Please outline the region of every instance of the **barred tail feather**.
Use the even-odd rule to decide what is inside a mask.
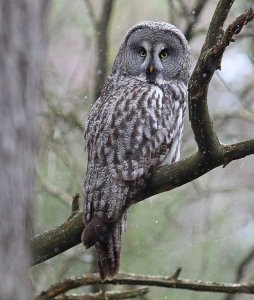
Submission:
[[[103,222],[99,217],[93,216],[91,222],[87,224],[82,234],[82,241],[86,248],[90,248],[91,246],[95,245],[97,251],[97,255],[99,271],[102,282],[107,279],[110,280],[118,273],[120,264],[121,238],[122,234],[125,230],[127,225],[127,211],[125,211],[122,216],[117,222],[111,223],[107,223]]]
[[[121,227],[122,227],[121,221],[117,221],[119,222],[115,223],[110,235],[107,240],[106,242],[98,242],[95,246],[97,251],[97,255],[99,271],[100,276],[102,281],[106,280],[106,279],[110,280],[118,273],[120,264],[121,239],[122,231]]]

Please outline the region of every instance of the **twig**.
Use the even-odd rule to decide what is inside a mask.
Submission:
[[[197,280],[181,279],[175,279],[171,277],[157,276],[146,275],[126,274],[120,274],[110,281],[103,282],[103,284],[108,284],[119,285],[119,284],[155,286],[160,287],[179,289],[184,289],[203,292],[228,293],[231,294],[235,293],[239,293],[254,294],[254,283],[245,283],[237,284],[227,283],[209,282]],[[66,292],[72,289],[93,284],[102,283],[98,274],[86,274],[82,276],[73,277],[62,281],[52,286],[46,291],[42,292],[35,300],[45,300],[50,299],[58,295]]]
[[[253,10],[249,9],[246,13],[239,16],[233,23],[229,25],[224,34],[223,33],[221,37],[218,37],[216,45],[212,48],[212,54],[215,58],[219,59],[218,60],[217,64],[215,64],[216,68],[220,70],[221,68],[220,64],[221,62],[222,56],[226,48],[230,43],[230,42],[234,42],[233,36],[240,33],[244,25],[248,24],[249,22],[253,20],[254,16]]]
[[[71,214],[69,218],[68,219],[68,220],[72,219],[75,215],[79,214],[80,210],[80,195],[81,194],[77,193],[73,196],[72,201],[71,210]]]
[[[75,213],[79,211],[79,204],[80,194],[78,193],[76,193],[74,197],[73,195],[72,208],[72,213]]]
[[[94,293],[87,294],[73,295],[63,295],[52,298],[52,299],[59,300],[108,300],[113,299],[111,300],[125,299],[136,298],[140,296],[142,296],[148,293],[149,292],[149,288],[145,287],[143,288],[138,288],[120,291],[110,291]]]
[[[175,280],[177,280],[179,277],[182,270],[182,267],[178,267],[177,269],[171,278]]]

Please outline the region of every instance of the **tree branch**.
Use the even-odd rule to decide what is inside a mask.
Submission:
[[[222,152],[222,156],[220,160],[216,159],[209,159],[198,152],[176,163],[158,168],[153,174],[144,191],[138,195],[135,202],[141,201],[151,196],[167,191],[171,190],[192,181],[219,166],[222,165],[226,166],[230,161],[242,158],[248,155],[254,154],[254,140],[248,141],[236,144],[224,146]],[[35,236],[32,240],[31,244],[33,251],[33,259],[32,264],[35,265],[55,256],[65,251],[81,242],[81,234],[84,227],[82,220],[82,213],[79,212],[62,224],[56,228]]]
[[[205,44],[203,46],[202,51],[211,48],[216,45],[219,31],[223,27],[224,23],[228,16],[230,10],[235,0],[220,0],[216,8],[209,26],[208,32],[206,38]]]
[[[222,27],[228,15],[230,9],[234,1],[232,0],[220,0],[215,11],[209,27],[207,36],[197,63],[190,80],[189,85],[189,115],[196,142],[201,153],[208,156],[212,156],[215,158],[221,156],[221,146],[213,127],[209,114],[207,103],[207,94],[210,81],[216,69],[220,69],[220,64],[223,53],[230,40],[231,40],[233,35],[239,33],[242,28],[242,20],[238,19],[229,26],[225,34],[222,33]],[[245,20],[245,24],[253,18],[253,11],[251,10],[242,16]],[[231,28],[235,29],[235,22],[239,27],[239,31],[233,30]]]
[[[96,293],[73,295],[62,295],[49,299],[62,300],[108,300],[113,299],[111,300],[126,299],[135,298],[146,294],[149,292],[149,288],[145,287],[146,288],[138,288],[120,291],[107,291],[103,292],[103,291]]]
[[[237,284],[227,283],[209,282],[197,280],[181,279],[170,277],[145,275],[127,274],[120,274],[110,281],[103,282],[103,284],[124,285],[141,285],[161,287],[179,289],[184,289],[188,290],[204,292],[227,293],[232,294],[239,293],[254,294],[254,284],[250,283],[245,283]],[[76,288],[83,286],[91,285],[101,283],[100,278],[98,274],[86,274],[84,275],[70,278],[62,281],[56,284],[51,286],[48,290],[41,293],[35,300],[47,300],[57,296],[70,290]]]
[[[82,214],[78,213],[56,228],[52,230],[47,231],[35,236],[32,241],[32,253],[33,255],[32,264],[35,265],[55,256],[73,247],[81,242],[81,234],[84,227],[82,220]]]

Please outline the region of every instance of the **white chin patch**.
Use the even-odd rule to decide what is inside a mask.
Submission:
[[[146,82],[146,76],[143,74],[139,74],[141,75],[136,76],[137,79],[141,81]]]
[[[168,81],[165,80],[159,75],[158,74],[154,82],[151,82],[157,85],[162,85],[168,82]],[[137,79],[143,82],[148,82],[147,79],[146,75],[145,74],[141,74],[137,76],[134,77]]]

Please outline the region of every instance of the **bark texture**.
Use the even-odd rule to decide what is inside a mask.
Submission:
[[[43,26],[47,8],[47,1],[19,0],[20,1],[1,0],[0,5],[0,192],[0,299],[15,299],[26,300],[31,298],[31,290],[27,271],[30,261],[30,255],[31,209],[32,194],[38,131],[37,126],[40,83],[40,69],[44,40]]]

